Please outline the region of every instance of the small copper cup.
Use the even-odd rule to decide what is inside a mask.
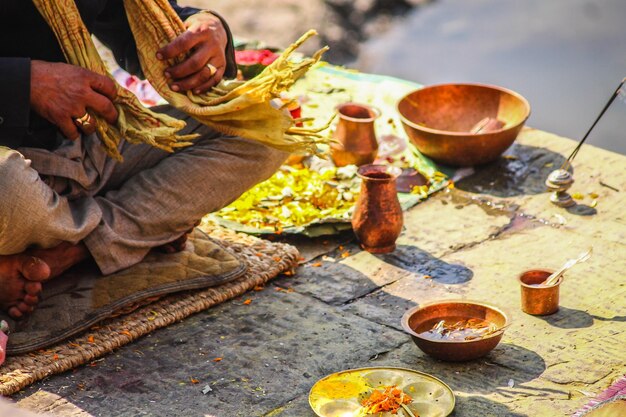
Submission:
[[[536,269],[523,272],[519,277],[521,288],[521,308],[525,313],[533,315],[549,315],[558,311],[559,307],[559,289],[563,279],[562,275],[555,284],[551,286],[539,286],[549,277],[553,271]]]
[[[338,167],[352,164],[359,166],[370,164],[375,160],[378,153],[378,144],[375,131],[375,121],[381,114],[377,108],[368,105],[349,102],[338,106],[337,111],[340,118],[333,135],[337,142],[330,145],[330,154],[334,164]]]

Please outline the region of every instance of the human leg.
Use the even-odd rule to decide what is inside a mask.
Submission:
[[[32,310],[38,301],[38,296],[42,288],[41,282],[59,274],[82,253],[79,246],[67,241],[78,242],[99,222],[99,209],[94,205],[91,211],[82,211],[82,216],[76,215],[77,208],[84,208],[85,204],[73,204],[60,196],[41,180],[38,173],[31,168],[29,161],[16,151],[0,146],[0,238],[0,308],[9,312],[11,316],[18,318]],[[30,245],[38,245],[40,249],[30,249]]]
[[[31,246],[51,248],[64,241],[76,243],[82,240],[100,221],[101,213],[97,204],[92,200],[86,199],[70,200],[60,195],[41,179],[38,171],[31,167],[31,162],[18,152],[8,148],[0,147],[0,208],[0,255],[5,255],[21,253]]]
[[[193,121],[188,121],[189,127],[201,135],[192,145],[166,157],[150,168],[143,170],[128,178],[117,189],[109,189],[95,198],[103,214],[102,221],[83,241],[98,264],[103,273],[111,273],[141,261],[151,248],[163,245],[183,234],[205,215],[221,208],[233,201],[253,185],[271,176],[285,159],[287,154],[267,147],[256,142],[240,138],[223,136]],[[141,152],[139,145],[129,145],[123,154],[125,161],[132,161],[135,153]],[[118,176],[124,176],[124,162],[113,174],[110,184],[116,184]]]
[[[191,120],[187,132],[195,130],[202,136],[190,147],[168,154],[145,145],[123,145],[122,154],[125,160],[122,165],[105,157],[95,135],[51,153],[46,151],[21,149],[33,162],[34,169],[19,153],[5,148],[0,152],[0,191],[5,198],[0,204],[0,255],[4,255],[0,262],[13,265],[10,273],[0,271],[6,282],[18,280],[16,288],[4,303],[0,298],[0,307],[12,309],[16,302],[21,313],[27,313],[36,302],[36,295],[41,289],[40,283],[31,293],[24,294],[32,286],[29,282],[41,276],[16,269],[14,260],[10,262],[7,256],[34,256],[48,267],[50,278],[90,255],[95,259],[103,273],[107,274],[140,262],[151,248],[167,244],[185,233],[203,216],[228,204],[253,185],[269,177],[286,158],[286,154],[245,139],[222,136]],[[40,174],[46,177],[46,183],[40,179]],[[39,249],[25,249],[34,246]]]

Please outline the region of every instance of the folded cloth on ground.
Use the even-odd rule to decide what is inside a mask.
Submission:
[[[591,416],[600,417],[617,417],[626,415],[626,374],[616,381],[608,388],[599,394],[580,409],[571,416],[573,417]]]
[[[108,276],[102,276],[93,262],[77,266],[61,276],[44,285],[42,300],[34,313],[25,320],[13,322],[5,318],[10,324],[11,332],[7,347],[8,355],[28,353],[54,344],[87,329],[102,320],[134,306],[143,301],[175,292],[186,290],[210,287],[226,283],[240,277],[245,271],[246,267],[235,255],[202,232],[196,229],[188,241],[185,250],[171,254],[152,252],[139,264]]]
[[[602,402],[592,407],[581,415],[581,417],[624,417],[626,414],[626,396],[618,396],[611,399]]]

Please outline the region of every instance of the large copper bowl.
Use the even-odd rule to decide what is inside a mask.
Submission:
[[[505,328],[509,323],[508,315],[501,309],[495,306],[482,302],[463,300],[448,300],[427,304],[410,309],[402,317],[402,326],[405,331],[410,334],[416,345],[425,353],[435,358],[446,361],[466,361],[475,359],[485,355],[497,346],[501,339]],[[440,340],[435,340],[421,336],[416,330],[421,329],[426,322],[438,321],[447,318],[462,318],[466,319],[473,318],[481,319],[495,324],[498,330],[487,336],[480,339],[460,341]]]
[[[501,87],[477,84],[442,84],[423,88],[410,93],[400,100],[398,108],[405,131],[413,144],[423,153],[437,162],[454,166],[470,166],[483,164],[497,159],[514,141],[530,114],[530,106],[527,100],[517,93]],[[498,129],[481,133],[469,133],[484,118],[492,118],[503,122],[504,126]]]

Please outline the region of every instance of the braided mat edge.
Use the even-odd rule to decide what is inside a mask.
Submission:
[[[247,265],[248,270],[241,278],[223,285],[202,290],[173,294],[138,309],[129,314],[108,319],[81,335],[47,349],[32,353],[9,357],[0,368],[0,395],[10,395],[46,377],[63,372],[91,362],[159,328],[165,327],[191,315],[238,296],[256,287],[264,284],[281,273],[292,271],[298,265],[300,254],[296,248],[288,244],[274,243],[251,236],[238,233],[216,226],[203,227],[206,232],[236,254]]]

